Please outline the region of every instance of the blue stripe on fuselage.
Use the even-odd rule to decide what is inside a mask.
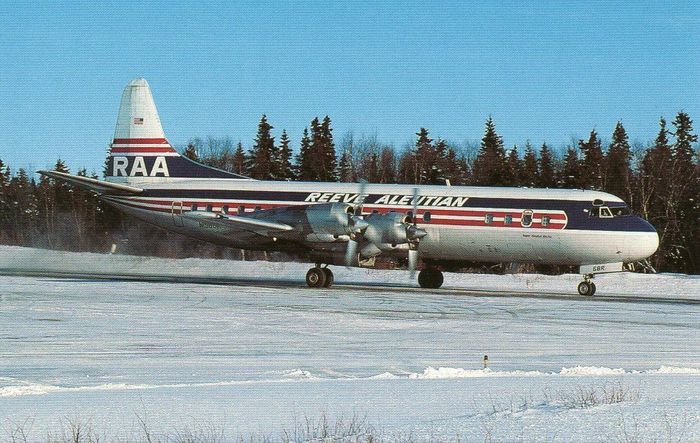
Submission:
[[[470,197],[460,208],[492,208],[496,210],[502,210],[515,209],[519,210],[530,209],[534,211],[541,210],[557,210],[564,211],[568,216],[567,230],[587,230],[637,232],[655,232],[654,227],[644,219],[631,215],[618,216],[613,218],[601,218],[594,216],[590,216],[588,211],[593,207],[590,202],[584,201],[545,199],[525,199],[503,198]],[[250,190],[219,190],[155,189],[145,191],[139,196],[160,198],[194,200],[201,199],[246,200],[278,202],[304,202],[308,196],[309,192]],[[365,199],[365,204],[373,204],[384,194],[370,194]],[[619,207],[625,204],[618,202],[611,202],[610,207]],[[448,209],[457,209],[460,207],[452,207]]]

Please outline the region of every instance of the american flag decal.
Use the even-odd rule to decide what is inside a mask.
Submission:
[[[142,125],[144,121],[144,119],[142,118],[134,118],[133,123],[137,125]]]

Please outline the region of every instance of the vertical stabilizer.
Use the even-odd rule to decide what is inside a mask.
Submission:
[[[141,77],[131,81],[125,88],[121,98],[117,122],[108,160],[106,175],[107,181],[132,183],[148,181],[153,182],[161,181],[165,178],[247,178],[232,173],[203,165],[183,157],[170,145],[165,136],[157,110],[147,81]]]

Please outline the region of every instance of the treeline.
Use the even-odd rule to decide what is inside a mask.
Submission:
[[[694,147],[698,140],[688,114],[679,112],[669,126],[662,117],[655,140],[645,145],[631,145],[625,127],[618,121],[608,144],[593,129],[587,137],[560,150],[546,145],[506,148],[491,118],[486,121],[484,134],[478,146],[458,146],[439,138],[432,139],[427,128],[420,128],[413,143],[397,150],[393,145],[379,142],[376,136],[355,137],[353,133],[346,133],[336,145],[330,117],[315,118],[304,131],[295,155],[285,129],[276,141],[272,126],[264,114],[260,120],[256,137],[248,150],[241,142],[234,144],[230,138],[192,138],[182,150],[191,159],[239,174],[262,180],[286,180],[388,183],[473,185],[595,189],[612,193],[624,199],[636,213],[650,221],[660,234],[660,251],[652,259],[652,264],[660,271],[700,273],[700,163]],[[105,251],[114,243],[128,237],[128,252],[169,256],[199,256],[235,257],[240,253],[168,234],[118,213],[88,193],[42,177],[38,182],[21,169],[14,173],[0,159],[0,243],[84,251]],[[59,159],[55,169],[67,172],[65,164]],[[77,174],[88,175],[84,169]]]

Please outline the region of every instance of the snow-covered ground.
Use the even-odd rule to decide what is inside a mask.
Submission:
[[[683,299],[673,303],[627,302],[537,297],[506,297],[503,292],[573,294],[580,277],[566,276],[446,274],[445,291],[390,290],[377,286],[370,291],[344,286],[327,290],[310,290],[302,284],[306,265],[206,260],[173,260],[53,252],[0,247],[0,269],[70,272],[241,278],[264,283],[210,284],[117,281],[0,276],[0,441],[18,424],[31,423],[31,435],[38,439],[76,417],[111,436],[129,437],[139,433],[138,417],[146,417],[150,428],[159,435],[204,425],[223,429],[228,437],[254,434],[276,437],[305,418],[365,416],[383,437],[443,440],[627,441],[696,441],[700,439],[700,304],[700,279],[675,275],[613,275],[596,278],[601,299],[607,295],[644,296]],[[409,285],[407,272],[334,269],[338,282],[391,282]],[[466,287],[485,292],[476,298],[449,288]],[[482,356],[489,355],[489,369],[483,370]],[[286,284],[265,285],[272,280]]]

